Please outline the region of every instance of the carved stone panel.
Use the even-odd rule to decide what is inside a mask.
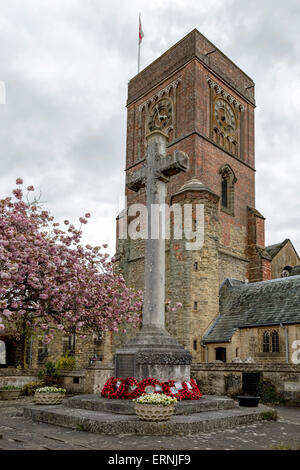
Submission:
[[[134,377],[135,373],[134,360],[134,354],[117,354],[116,357],[116,369],[115,376],[121,378]]]

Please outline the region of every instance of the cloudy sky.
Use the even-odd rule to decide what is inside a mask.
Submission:
[[[300,253],[299,186],[300,144],[300,0],[205,0],[119,0],[0,0],[0,78],[6,85],[6,105],[0,105],[0,197],[8,195],[14,185],[16,177],[23,177],[26,185],[31,184],[42,189],[42,199],[57,219],[68,218],[74,222],[87,211],[92,212],[92,217],[85,231],[85,240],[93,244],[109,243],[110,253],[114,253],[115,237],[115,218],[124,187],[127,82],[137,73],[137,43],[138,15],[141,10],[144,33],[141,56],[141,67],[145,67],[195,27],[200,31],[256,81],[256,117],[257,207],[267,218],[267,245],[290,238]]]

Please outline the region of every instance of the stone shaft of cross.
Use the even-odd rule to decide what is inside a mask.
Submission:
[[[133,190],[138,191],[141,187],[146,186],[146,199],[148,219],[148,234],[145,245],[144,293],[143,316],[143,330],[157,330],[161,332],[165,331],[165,238],[164,231],[165,219],[163,210],[157,211],[157,205],[164,205],[166,197],[166,186],[171,176],[181,171],[186,171],[188,168],[188,157],[184,152],[176,150],[172,155],[167,155],[166,148],[167,140],[167,136],[160,131],[154,131],[147,135],[147,153],[146,162],[141,169],[128,176],[126,183],[129,188]]]

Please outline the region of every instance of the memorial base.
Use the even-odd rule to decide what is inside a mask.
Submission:
[[[139,381],[143,379],[151,377],[165,382],[170,380],[181,381],[188,381],[190,378],[190,366],[192,358],[190,353],[177,343],[178,342],[165,331],[157,328],[143,328],[140,332],[123,347],[116,352],[115,357],[115,377],[125,378],[130,377],[134,377]]]

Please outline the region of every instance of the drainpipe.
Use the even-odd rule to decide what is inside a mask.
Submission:
[[[284,329],[285,333],[285,342],[286,358],[286,363],[289,363],[289,347],[288,334],[288,330],[287,326],[284,327],[282,323],[280,323],[280,327]]]

